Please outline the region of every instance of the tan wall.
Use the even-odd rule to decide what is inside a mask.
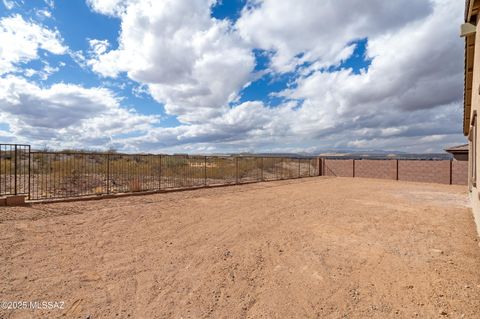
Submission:
[[[428,160],[399,160],[397,165],[397,160],[342,160],[326,159],[325,164],[324,175],[329,176],[375,178],[396,180],[398,175],[398,180],[431,183],[435,183],[464,185],[468,185],[468,162],[462,161],[454,161],[444,160],[440,161]]]
[[[453,161],[452,164],[452,184],[459,185],[467,185],[468,183],[468,162],[466,161]]]
[[[480,82],[480,33],[478,21],[477,17],[477,31],[475,35],[475,50],[473,68],[472,94],[471,113],[471,119],[473,119],[473,112],[476,111],[477,115],[477,129],[480,129],[480,122],[478,122],[480,119],[480,94],[479,90]],[[472,209],[474,214],[477,225],[477,229],[480,235],[480,201],[477,187],[474,187],[470,180],[469,184],[469,188],[471,192]],[[472,161],[475,160],[477,169],[477,175],[476,179],[478,184],[479,181],[478,172],[480,168],[480,156],[479,152],[480,144],[478,140],[476,142],[476,152],[475,156],[470,152],[470,158]],[[471,175],[472,166],[470,162],[469,175],[470,177]],[[479,138],[480,134],[476,137]],[[470,150],[472,149],[470,144]]]
[[[349,177],[353,177],[353,160],[337,160],[325,159],[324,175],[329,176]]]
[[[411,181],[420,182],[435,183],[450,184],[450,161],[432,161],[410,160],[399,161],[399,180]]]
[[[355,160],[355,177],[377,178],[384,179],[396,179],[397,161],[395,160]]]
[[[473,187],[471,192],[470,194],[470,198],[472,205],[472,211],[477,228],[477,232],[480,237],[480,202],[478,190],[477,188]]]

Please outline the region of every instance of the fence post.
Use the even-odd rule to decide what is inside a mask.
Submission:
[[[239,177],[238,174],[239,176],[238,163],[238,156],[236,156],[235,159],[235,169],[236,173],[235,176],[236,183],[237,185],[239,181]]]
[[[355,177],[355,159],[353,159],[352,167],[353,165],[352,170],[352,177]]]
[[[107,173],[106,171],[107,177],[107,194],[111,193],[110,192],[110,154],[107,154]]]
[[[17,146],[15,143],[14,150],[14,195],[17,195],[17,162]]]
[[[281,180],[283,180],[284,172],[284,160],[285,159],[281,158]]]
[[[204,159],[204,186],[208,185],[207,184],[207,156],[205,156]]]
[[[298,162],[298,178],[300,178],[300,172],[301,164],[301,160],[299,157]]]
[[[451,158],[449,165],[450,169],[450,177],[449,182],[451,186],[452,184],[452,176],[453,178],[452,173],[452,168],[453,164],[452,166],[453,162]]]
[[[162,173],[162,156],[160,153],[159,158],[159,190],[161,190]]]
[[[396,159],[396,179],[398,182],[399,178],[399,161],[400,160]]]
[[[321,158],[318,158],[318,164],[317,162],[318,170],[318,176],[323,176],[323,163]]]
[[[31,198],[31,194],[30,196],[31,190],[31,147],[29,144],[28,149],[28,197],[29,201]]]
[[[261,181],[264,181],[264,171],[263,173],[264,167],[264,159],[265,158],[261,157]]]

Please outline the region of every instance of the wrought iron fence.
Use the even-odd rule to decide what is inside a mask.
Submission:
[[[30,192],[29,185],[30,187],[29,178],[30,156],[30,145],[12,144],[0,144],[0,195],[8,195],[27,194]]]
[[[82,196],[192,188],[208,186],[235,184],[316,176],[320,175],[319,158],[252,157],[240,156],[196,156],[174,155],[134,154],[31,151],[29,145],[8,145],[2,144],[0,148],[0,172],[1,180],[0,195],[26,194],[30,200],[35,200],[76,197]]]

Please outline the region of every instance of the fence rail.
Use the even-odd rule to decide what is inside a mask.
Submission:
[[[138,154],[31,151],[30,145],[10,144],[0,144],[0,196],[23,194],[30,200],[37,200],[79,197],[83,196],[194,188],[201,187],[299,178],[322,175],[329,176],[361,177],[450,184],[466,185],[468,181],[468,162],[441,160],[368,160],[311,158],[235,156],[205,156]]]
[[[29,181],[30,151],[30,145],[14,144],[0,144],[0,195],[9,195],[28,194],[30,191],[29,187],[30,185]]]
[[[318,158],[247,157],[241,156],[201,156],[103,153],[63,152],[31,151],[29,146],[9,145],[0,145],[0,183],[0,195],[26,194],[30,200],[36,200],[79,197],[83,196],[190,188],[206,186],[236,184],[316,176],[320,173]]]

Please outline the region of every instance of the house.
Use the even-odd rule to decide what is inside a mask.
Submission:
[[[465,40],[465,66],[464,70],[465,74],[464,87],[464,110],[463,127],[464,135],[468,137],[469,145],[469,173],[468,182],[471,198],[473,211],[477,225],[480,234],[480,195],[477,184],[478,176],[477,168],[480,163],[478,135],[478,119],[477,115],[480,111],[480,32],[477,32],[479,19],[480,0],[466,0],[465,9],[465,23],[461,25],[461,35]]]
[[[469,144],[464,144],[462,145],[454,146],[447,149],[445,149],[445,151],[453,155],[453,159],[459,161],[468,161],[468,157],[469,151],[468,153],[469,148]]]

